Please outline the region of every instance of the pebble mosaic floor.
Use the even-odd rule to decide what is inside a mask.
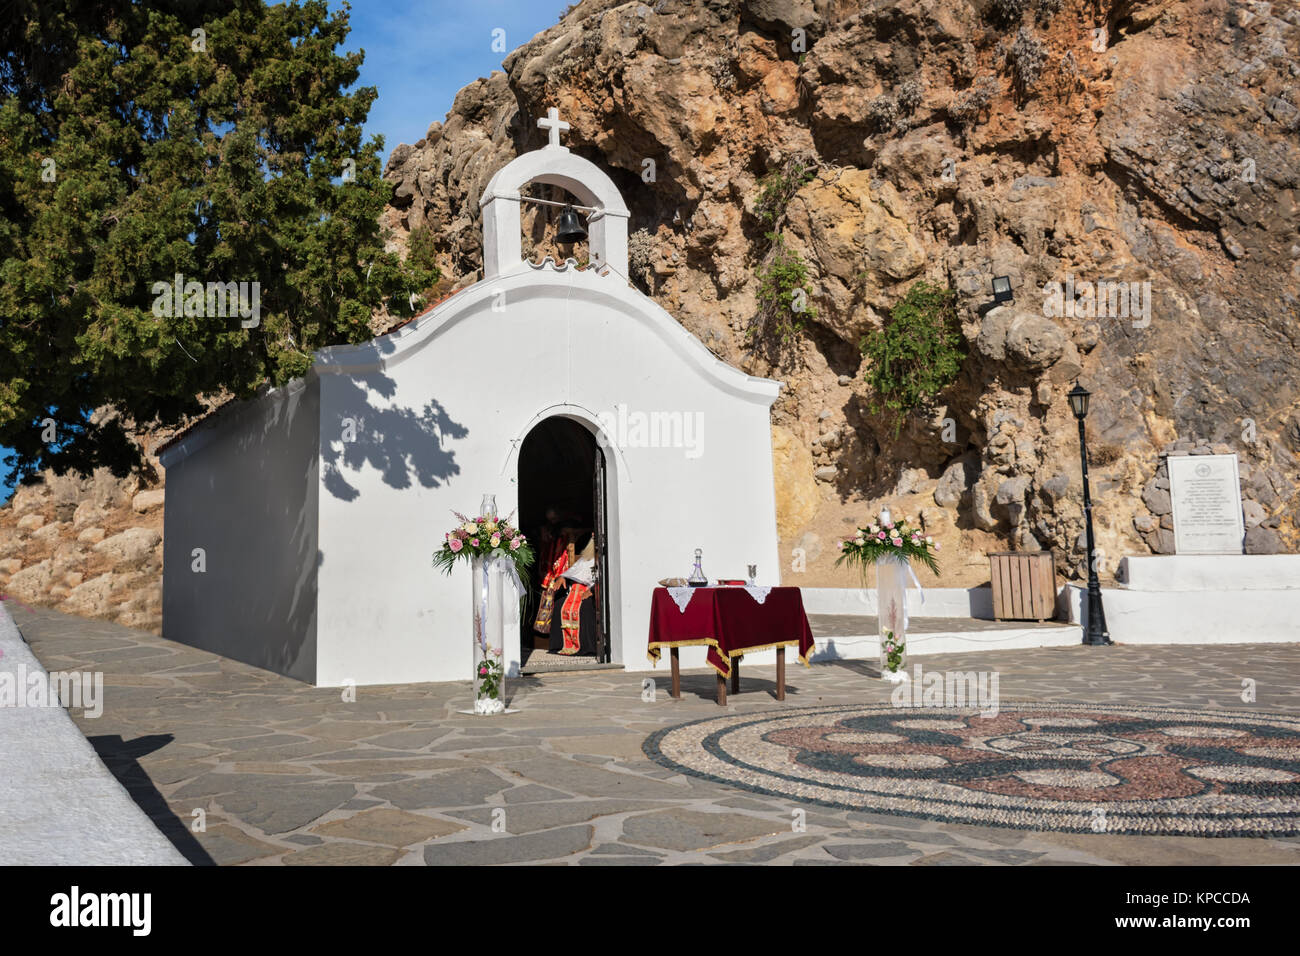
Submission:
[[[5,602],[38,657],[48,669],[104,672],[104,713],[94,720],[73,709],[73,718],[133,797],[192,863],[221,865],[338,864],[409,865],[547,863],[588,866],[755,863],[822,865],[842,863],[919,865],[1300,864],[1300,837],[1214,837],[1016,829],[814,804],[791,796],[766,794],[660,765],[642,751],[648,737],[673,727],[722,716],[791,715],[817,708],[887,706],[891,694],[869,663],[849,661],[789,668],[787,701],[775,701],[773,668],[748,667],[726,710],[716,706],[711,672],[686,671],[681,701],[667,697],[668,666],[646,674],[614,671],[520,679],[508,685],[512,715],[478,719],[456,713],[469,704],[469,683],[360,687],[353,702],[338,690],[313,687],[139,631]],[[1068,647],[918,657],[926,670],[997,670],[1005,701],[1078,703],[1300,717],[1300,644]]]
[[[978,713],[969,708],[898,708],[891,704],[807,709],[773,715],[732,715],[693,722],[652,735],[644,745],[647,755],[668,767],[773,796],[787,796],[836,808],[878,811],[928,819],[1028,829],[1123,834],[1192,834],[1209,836],[1300,835],[1300,717],[1135,706],[1005,703]]]

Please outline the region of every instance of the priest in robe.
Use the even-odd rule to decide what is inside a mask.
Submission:
[[[557,629],[553,623],[549,648],[551,652],[567,656],[595,654],[595,603],[591,593],[594,582],[596,554],[594,539],[589,539],[584,549],[561,575],[566,588]]]
[[[557,535],[553,541],[558,547],[549,548],[550,566],[542,565],[546,570],[541,582],[541,596],[538,612],[534,622],[534,630],[540,633],[550,635],[552,631],[552,622],[557,592],[564,588],[566,584],[563,575],[574,561],[574,549],[572,541],[565,535]]]

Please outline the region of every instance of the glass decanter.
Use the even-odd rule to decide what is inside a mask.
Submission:
[[[701,563],[702,555],[702,549],[696,548],[694,555],[694,566],[687,583],[692,587],[700,587],[707,586],[708,580],[704,574]]]

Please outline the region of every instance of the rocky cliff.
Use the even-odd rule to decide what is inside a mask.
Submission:
[[[421,229],[452,284],[474,282],[482,265],[477,201],[490,176],[516,154],[544,144],[534,119],[554,105],[572,125],[565,143],[610,171],[632,209],[630,278],[726,362],[786,382],[772,424],[785,581],[809,586],[854,583],[833,567],[838,539],[882,504],[919,516],[942,543],[945,585],[985,582],[989,549],[1051,547],[1072,576],[1083,569],[1077,429],[1064,396],[1077,377],[1094,392],[1088,420],[1101,573],[1109,580],[1120,556],[1172,550],[1166,455],[1235,451],[1241,459],[1248,551],[1293,550],[1298,537],[1300,214],[1300,14],[1293,3],[1070,0],[660,0],[656,4],[585,0],[505,60],[504,70],[467,86],[423,141],[394,149],[386,174],[395,188],[385,218],[398,248]],[[9,596],[158,629],[161,510],[153,490],[98,477],[55,479],[22,491],[0,513],[0,589]],[[897,429],[877,411],[859,342],[919,279],[954,289],[966,354],[958,379]],[[777,242],[805,264],[809,307],[798,330],[775,322],[759,291]],[[527,209],[525,252],[554,255],[550,212]],[[993,307],[991,277],[1010,276],[1015,301]]]
[[[0,511],[0,599],[31,605],[40,605],[83,616],[107,618],[129,626],[161,633],[164,502],[163,470],[155,452],[182,428],[142,428],[124,419],[124,428],[141,448],[143,463],[139,473],[118,478],[102,467],[90,475],[43,473],[39,480],[20,485]],[[117,415],[111,409],[101,409],[95,413],[98,418]],[[210,410],[228,395],[205,402]]]
[[[768,0],[637,3],[586,0],[505,60],[503,71],[469,85],[421,142],[394,150],[387,171],[395,193],[387,218],[398,245],[411,230],[426,229],[445,275],[470,283],[482,264],[477,200],[491,175],[512,157],[545,142],[534,120],[554,105],[573,126],[566,144],[611,171],[632,210],[631,278],[726,362],[787,382],[772,419],[786,577],[803,584],[849,583],[833,566],[837,540],[882,503],[919,515],[944,544],[945,584],[986,581],[989,549],[1050,547],[1073,576],[1084,569],[1077,428],[1064,395],[1078,377],[1094,392],[1088,425],[1103,580],[1121,556],[1173,550],[1165,455],[1235,451],[1241,458],[1248,551],[1290,549],[1297,541],[1300,225],[1296,204],[1300,173],[1300,14],[1294,5],[1220,2],[1031,0]],[[967,353],[958,380],[896,430],[877,412],[859,342],[921,278],[955,290]],[[772,256],[771,231],[806,264],[809,305],[801,331],[780,335],[766,319],[759,278]],[[555,255],[544,209],[525,218],[525,253]],[[1015,301],[992,307],[991,277],[1010,276]]]
[[[161,632],[163,488],[146,486],[139,476],[117,479],[105,469],[97,469],[93,476],[43,474],[41,481],[19,486],[10,502],[0,509],[0,596],[9,601],[46,606],[88,617],[106,617],[132,627]]]

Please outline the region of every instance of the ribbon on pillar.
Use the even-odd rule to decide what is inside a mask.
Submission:
[[[911,583],[918,590],[921,605],[925,604],[925,597],[923,588],[910,562],[906,558],[896,557],[882,557],[877,559],[878,565],[887,562],[898,565],[902,565],[906,570]],[[905,581],[903,597],[903,622],[904,632],[910,628],[910,617],[907,604],[905,591],[907,586]],[[881,608],[877,607],[877,614],[883,613]]]
[[[925,597],[923,588],[917,577],[911,564],[909,561],[904,561],[911,581],[918,591],[920,596],[920,602],[923,606],[925,602]],[[907,608],[906,598],[904,593],[904,627],[906,631],[909,626],[909,616]]]
[[[495,570],[506,576],[514,588],[516,600],[521,600],[527,591],[519,575],[514,562],[508,557],[497,555],[481,561],[482,571],[480,586],[480,619],[482,623],[477,636],[481,649],[486,657],[487,647],[486,634],[489,587],[489,573]]]

